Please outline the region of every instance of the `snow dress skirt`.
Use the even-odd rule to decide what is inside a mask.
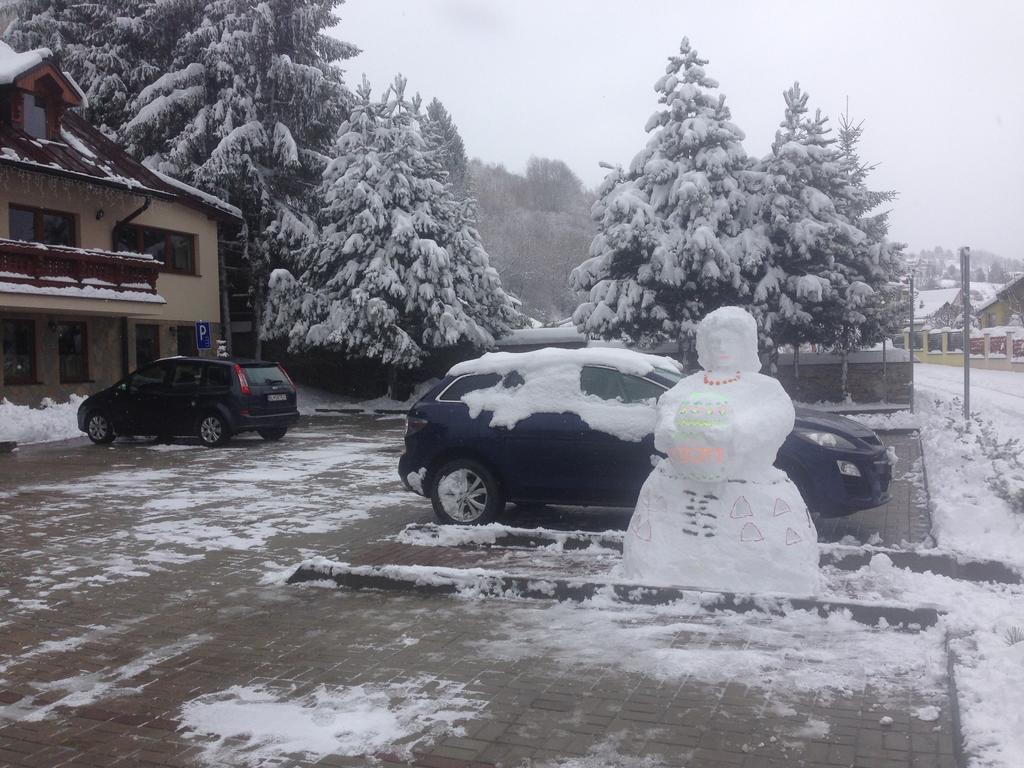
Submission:
[[[645,482],[624,541],[623,577],[640,583],[747,593],[780,593],[799,596],[815,595],[818,588],[818,553],[816,528],[797,488],[784,473],[772,466],[775,455],[794,425],[793,405],[776,380],[756,373],[744,374],[743,379],[730,379],[727,386],[708,386],[708,375],[701,373],[685,378],[661,399],[655,447],[666,454]]]

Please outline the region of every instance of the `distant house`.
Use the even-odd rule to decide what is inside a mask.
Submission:
[[[1018,318],[1018,324],[1024,316],[1024,274],[1001,287],[991,299],[981,304],[977,310],[978,321],[981,328],[990,328],[1014,325],[1014,317]]]
[[[86,98],[75,82],[52,63],[48,49],[18,53],[0,42],[0,333],[2,337],[0,396],[29,405],[47,397],[61,399],[98,390],[155,357],[196,352],[195,321],[210,321],[214,340],[221,336],[221,290],[219,285],[218,224],[238,225],[240,212],[216,198],[144,167],[73,111]]]

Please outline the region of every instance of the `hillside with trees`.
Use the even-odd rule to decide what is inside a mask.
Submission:
[[[534,157],[529,160],[524,176],[511,172],[501,165],[487,164],[475,158],[470,165],[471,188],[479,203],[479,226],[482,237],[507,289],[522,301],[523,312],[536,319],[550,323],[569,317],[579,302],[578,296],[569,286],[569,274],[587,254],[596,230],[589,211],[594,199],[573,171],[563,161]]]

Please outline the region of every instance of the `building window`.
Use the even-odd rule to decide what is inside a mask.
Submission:
[[[133,226],[122,226],[115,232],[114,250],[148,254],[163,265],[163,271],[191,275],[196,275],[195,240],[194,235],[149,227]]]
[[[2,324],[2,344],[4,380],[7,385],[36,383],[35,368],[35,325],[33,321],[25,320],[4,320]]]
[[[45,98],[27,92],[23,97],[23,131],[34,138],[48,139],[48,106]]]
[[[159,325],[135,325],[135,336],[136,368],[141,368],[160,357],[159,332]]]
[[[88,381],[87,337],[86,324],[82,322],[62,322],[57,324],[59,365],[60,383],[76,383]]]
[[[32,242],[63,246],[76,246],[76,232],[74,214],[22,206],[12,205],[9,208],[9,235],[11,239]]]

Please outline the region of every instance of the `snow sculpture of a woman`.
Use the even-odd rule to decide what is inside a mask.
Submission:
[[[682,380],[661,398],[655,440],[657,449],[668,456],[657,464],[643,487],[624,542],[623,575],[642,583],[742,592],[778,592],[804,596],[814,594],[818,586],[817,532],[797,487],[773,464],[778,450],[794,426],[794,406],[777,380],[759,373],[756,323],[751,315],[739,307],[725,307],[708,314],[698,327],[696,343],[699,363],[704,370]]]

